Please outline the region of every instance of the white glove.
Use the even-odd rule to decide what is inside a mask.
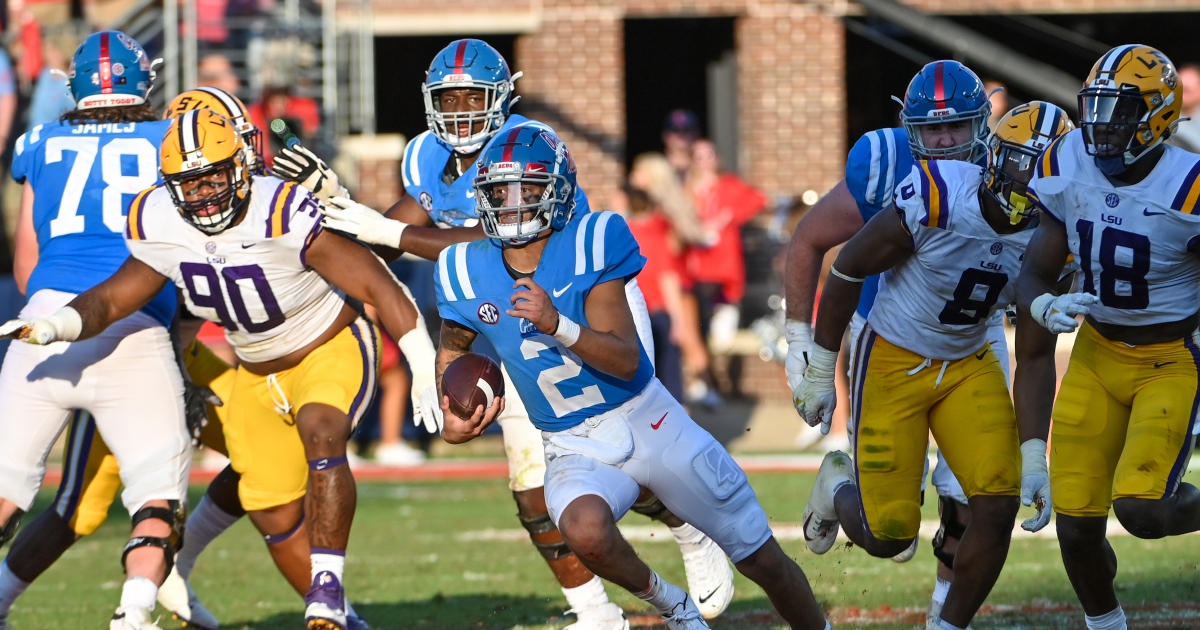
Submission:
[[[294,148],[285,147],[275,156],[272,170],[275,175],[297,182],[302,186],[310,190],[319,198],[326,201],[335,196],[349,196],[345,188],[340,186],[338,176],[326,163],[306,148],[297,144]]]
[[[821,425],[821,434],[828,435],[837,400],[835,385],[835,376],[838,353],[814,344],[809,357],[810,362],[804,373],[798,394],[794,395],[793,404],[809,426]]]
[[[366,243],[399,248],[401,236],[407,224],[386,217],[372,208],[356,202],[348,197],[338,196],[330,199],[320,207],[325,217],[322,222],[324,227],[349,234]]]
[[[1047,460],[1047,443],[1040,439],[1030,439],[1021,444],[1022,462],[1021,491],[1021,503],[1026,506],[1035,505],[1037,509],[1036,515],[1022,522],[1022,528],[1031,532],[1039,531],[1049,523],[1051,512],[1051,499]]]
[[[418,318],[417,326],[399,339],[398,343],[412,371],[411,398],[414,412],[413,421],[416,426],[423,426],[429,433],[440,434],[444,423],[438,396],[434,371],[436,358],[436,352],[425,326],[423,318]]]
[[[59,341],[75,341],[79,336],[82,329],[82,321],[78,312],[70,306],[66,306],[46,318],[34,318],[29,320],[13,319],[0,326],[0,339],[17,339],[33,345],[45,345]]]
[[[1079,315],[1087,315],[1090,311],[1089,306],[1100,301],[1096,295],[1085,293],[1068,293],[1057,296],[1047,293],[1035,298],[1031,305],[1030,310],[1033,318],[1038,324],[1055,334],[1065,333],[1074,331],[1079,324],[1074,318]]]
[[[794,405],[798,413],[803,415],[799,402],[800,387],[804,380],[804,372],[808,366],[809,355],[813,346],[811,325],[796,320],[788,319],[785,325],[785,338],[788,344],[788,349],[785,362],[785,370],[788,386],[792,393]]]

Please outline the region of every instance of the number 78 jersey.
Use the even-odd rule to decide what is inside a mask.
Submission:
[[[980,207],[979,192],[983,176],[980,166],[960,161],[917,161],[910,174],[896,189],[894,204],[913,240],[915,250],[909,258],[881,275],[879,291],[867,320],[873,329],[887,341],[922,356],[937,360],[957,360],[977,351],[986,343],[987,320],[994,311],[1015,300],[1015,283],[1033,228],[1010,234],[998,234],[987,222]]]
[[[1150,174],[1138,184],[1118,187],[1111,184],[1086,153],[1081,129],[1066,134],[1047,147],[1039,160],[1028,192],[1043,213],[1065,226],[1071,253],[1078,261],[1082,272],[1079,291],[1097,295],[1101,301],[1090,308],[1090,316],[1105,324],[1142,326],[1179,321],[1200,311],[1200,259],[1188,248],[1200,234],[1200,156],[1168,145]]]

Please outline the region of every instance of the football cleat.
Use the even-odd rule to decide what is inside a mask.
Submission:
[[[577,622],[567,626],[562,630],[629,630],[630,626],[622,611],[617,605],[610,602],[606,602],[599,605],[577,610],[568,610],[567,613],[576,615]]]
[[[839,525],[834,505],[834,492],[845,483],[852,483],[853,464],[849,456],[841,451],[831,451],[825,455],[803,516],[805,542],[810,550],[818,554],[823,554],[829,551],[836,541]]]
[[[157,623],[150,619],[152,609],[133,606],[119,607],[114,614],[110,623],[109,630],[161,630]]]
[[[917,551],[919,542],[919,537],[915,537],[911,545],[903,551],[891,558],[894,562],[903,563],[910,561],[915,555]]]
[[[306,629],[311,630],[348,630],[347,617],[345,610],[345,597],[344,590],[338,579],[331,571],[320,571],[313,579],[312,585],[305,598],[306,606],[305,615]]]
[[[199,628],[203,630],[217,630],[220,626],[215,617],[202,605],[189,583],[180,576],[175,566],[171,571],[162,585],[158,590],[157,598],[159,603],[186,626]]]
[[[685,552],[683,558],[689,593],[699,611],[704,619],[712,619],[722,614],[728,607],[734,594],[733,575],[732,569],[724,552],[712,539],[705,536],[697,549]]]
[[[671,615],[664,615],[664,620],[668,630],[706,630],[710,629],[690,596],[676,606]]]

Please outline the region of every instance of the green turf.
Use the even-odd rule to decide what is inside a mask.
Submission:
[[[364,483],[359,485],[359,505],[348,558],[347,579],[355,606],[377,629],[560,628],[570,622],[561,615],[567,606],[541,559],[527,542],[504,541],[460,542],[455,533],[488,529],[516,530],[515,508],[504,480],[392,484]],[[119,506],[98,534],[78,543],[21,598],[10,618],[11,630],[102,628],[118,599],[122,579],[118,557],[129,526]],[[253,528],[244,520],[212,545],[198,566],[192,582],[210,609],[230,628],[300,628],[301,601],[278,575]],[[933,584],[933,564],[927,540],[913,561],[903,565],[868,557],[862,550],[839,547],[825,556],[812,555],[796,540],[782,544],[804,566],[823,606],[836,609],[925,608]],[[1073,606],[1045,616],[1011,613],[978,617],[974,627],[1079,627],[1081,619],[1053,540],[1015,541],[1004,573],[989,600],[989,604]],[[1200,535],[1144,542],[1126,536],[1112,540],[1121,562],[1119,581],[1121,599],[1129,607],[1195,602],[1200,588]],[[813,475],[764,474],[751,476],[761,502],[776,523],[799,523]],[[738,575],[736,598],[730,610],[734,622],[713,622],[713,628],[779,628],[753,612],[770,608],[761,590]],[[684,584],[682,565],[674,543],[636,542],[640,554],[668,580]],[[649,613],[644,603],[610,585],[612,599],[633,614]],[[932,500],[925,506],[926,518],[936,518]],[[647,519],[633,514],[625,522],[642,525]],[[177,628],[179,623],[163,619],[163,628]],[[38,510],[51,498],[48,492],[40,498]],[[913,627],[893,624],[871,627]]]

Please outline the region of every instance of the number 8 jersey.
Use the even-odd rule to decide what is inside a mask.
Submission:
[[[167,190],[161,185],[138,194],[130,208],[126,230],[127,244],[132,255],[171,280],[183,292],[188,310],[199,317],[221,324],[226,330],[226,337],[242,361],[263,362],[283,357],[315,340],[333,324],[345,303],[345,295],[305,263],[305,252],[321,230],[321,214],[310,192],[296,184],[271,177],[253,176],[249,202],[239,223],[213,236],[196,229],[177,210]]]
[[[1158,164],[1139,184],[1116,187],[1094,166],[1093,158],[1086,153],[1081,130],[1074,130],[1048,146],[1039,160],[1028,192],[1042,212],[1065,226],[1071,253],[1078,260],[1082,272],[1079,291],[1097,295],[1101,302],[1091,307],[1090,316],[1105,324],[1142,326],[1179,321],[1200,311],[1200,259],[1188,247],[1200,234],[1200,157],[1167,144]]]
[[[879,290],[867,322],[880,336],[897,346],[930,359],[958,360],[976,351],[986,343],[988,317],[998,308],[1011,303],[1015,297],[1014,283],[1033,230],[1029,228],[1013,234],[999,235],[987,222],[980,207],[979,190],[984,175],[980,166],[961,161],[916,161],[911,174],[896,187],[894,204],[914,242],[914,252],[909,258],[881,275]]]
[[[158,152],[170,121],[150,121],[133,123],[71,124],[59,122],[36,126],[16,140],[11,176],[19,183],[28,183],[34,191],[32,218],[38,245],[38,262],[30,278],[26,293],[31,296],[42,288],[79,294],[111,276],[130,255],[122,236],[126,211],[135,194],[159,182]],[[142,310],[164,325],[171,323],[176,307],[175,291],[167,288]]]

